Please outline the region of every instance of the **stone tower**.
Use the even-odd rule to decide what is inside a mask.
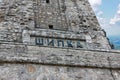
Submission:
[[[76,48],[95,49],[110,49],[110,47],[109,43],[106,38],[106,35],[102,29],[101,29],[99,24],[94,13],[91,8],[90,5],[87,0],[3,0],[1,1],[0,18],[0,29],[1,27],[0,36],[0,41],[9,42],[14,42],[26,44],[31,45],[45,46],[60,47]]]
[[[120,80],[120,55],[120,51],[111,50],[110,44],[106,37],[105,31],[101,29],[96,17],[88,1],[89,0],[0,0],[0,65],[0,80]]]

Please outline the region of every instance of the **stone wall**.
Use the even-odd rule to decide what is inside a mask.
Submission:
[[[9,42],[22,42],[22,30],[29,26],[30,28],[31,26],[34,27],[34,15],[32,7],[32,1],[30,0],[2,0],[0,6],[0,16],[1,14],[0,23],[0,41]]]
[[[0,80],[120,80],[120,51],[115,51],[111,50],[109,43],[106,37],[105,32],[101,29],[99,24],[87,0],[50,0],[50,2],[46,0],[1,0],[0,5]],[[67,47],[49,46],[36,45],[34,42],[36,37],[43,37],[47,41],[49,38],[57,41],[59,39],[66,41],[71,40],[75,45],[77,41],[82,41],[86,44],[84,48]],[[71,42],[68,44],[71,45]]]
[[[86,29],[87,30],[88,28],[92,30],[93,29],[99,30],[100,28],[97,20],[94,13],[91,8],[87,0],[49,0],[49,2],[46,2],[46,0],[34,0],[34,9],[35,15],[36,27],[39,27],[45,29],[49,29],[49,25],[53,25],[53,29],[63,30],[67,30],[77,32],[79,32],[83,30],[82,28]]]
[[[120,79],[119,74],[120,76],[120,70],[116,70],[102,69],[85,68],[77,67],[61,66],[53,66],[47,65],[31,64],[26,64],[28,63],[22,64],[5,64],[5,63],[0,66],[0,79],[3,80],[118,80]]]
[[[0,44],[0,79],[3,80],[119,80],[120,78],[120,51],[112,51],[114,50],[106,51],[92,50],[76,49],[78,50],[72,49],[53,48],[47,47],[29,46],[24,45],[20,44],[16,44],[10,43],[12,44],[7,44],[3,43],[5,44]]]
[[[54,39],[58,35],[59,38],[59,35],[70,33],[66,38],[73,38],[72,35],[73,34],[78,35],[74,37],[77,37],[79,40],[85,38],[86,42],[87,43],[91,46],[95,46],[90,49],[99,48],[110,49],[110,45],[108,41],[104,32],[100,27],[100,26],[90,5],[87,0],[74,0],[76,1],[70,0],[50,0],[50,3],[46,3],[46,1],[44,0],[2,0],[0,4],[0,41],[3,42],[16,42],[23,43],[25,38],[24,35],[28,35],[28,33],[24,32],[26,30],[27,32],[32,31],[32,32],[35,31],[36,33],[40,33],[42,29],[46,29],[42,31],[44,32],[48,31],[46,32],[51,33],[47,35],[43,35],[49,37],[51,34]],[[56,34],[52,34],[53,33],[52,29],[53,30],[56,30],[54,31]],[[29,37],[27,37],[26,38],[29,42]],[[77,36],[82,36],[82,38]],[[36,36],[40,36],[42,35],[38,35]]]

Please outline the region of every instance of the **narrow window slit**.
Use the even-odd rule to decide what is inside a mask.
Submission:
[[[46,3],[50,3],[50,0],[46,0]]]
[[[49,29],[53,29],[53,25],[49,25]]]

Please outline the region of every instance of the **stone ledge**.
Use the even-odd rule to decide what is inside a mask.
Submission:
[[[110,52],[104,51],[100,51],[94,50],[96,51],[90,50],[92,51],[88,50],[79,50],[67,49],[53,48],[43,47],[33,46],[19,45],[5,44],[1,44],[0,47],[0,62],[7,62],[11,63],[15,62],[30,63],[48,64],[51,65],[57,65],[74,66],[85,67],[102,68],[107,68],[120,69],[120,56],[119,52],[113,53],[115,52],[109,51]]]
[[[54,30],[44,29],[38,29],[36,30],[28,30],[28,34],[31,36],[37,36],[50,37],[60,38],[67,39],[74,39],[72,40],[76,39],[74,40],[82,39],[80,40],[85,40],[85,36],[84,33],[78,33],[67,31]]]

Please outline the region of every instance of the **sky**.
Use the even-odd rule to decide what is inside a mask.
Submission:
[[[107,32],[107,36],[120,36],[120,0],[89,0],[90,3],[95,13],[102,28]]]

